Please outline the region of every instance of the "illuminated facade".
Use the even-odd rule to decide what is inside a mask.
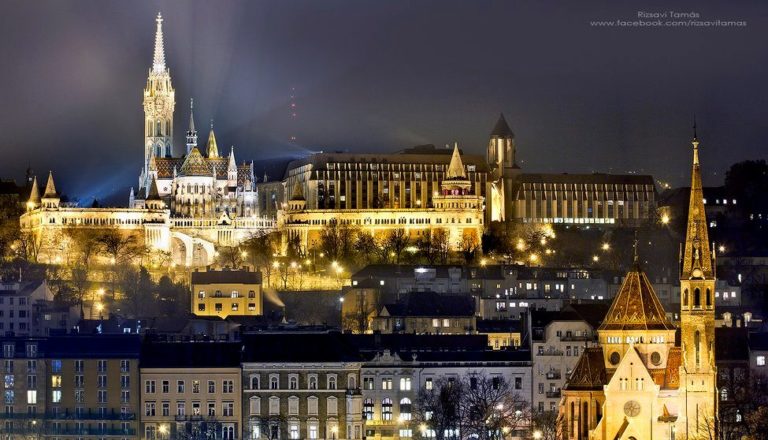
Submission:
[[[541,223],[636,227],[654,218],[656,205],[656,190],[653,178],[648,175],[615,175],[599,173],[587,174],[554,174],[522,172],[516,161],[516,149],[514,135],[502,114],[491,133],[487,153],[489,171],[487,197],[487,217],[489,221],[502,221],[522,223]]]
[[[274,230],[275,220],[260,216],[252,162],[237,165],[233,146],[227,155],[220,155],[212,124],[204,155],[197,146],[197,135],[191,105],[189,128],[186,134],[186,148],[183,156],[173,157],[173,116],[175,105],[175,92],[165,60],[162,25],[162,18],[158,13],[153,61],[144,91],[144,159],[137,192],[131,189],[128,208],[82,208],[62,204],[50,173],[42,198],[35,179],[26,212],[20,219],[23,230],[34,233],[40,250],[38,258],[42,261],[54,262],[62,257],[60,233],[64,228],[79,227],[98,229],[115,228],[127,234],[136,234],[151,248],[170,253],[174,264],[190,266],[204,266],[212,263],[218,246],[233,246],[255,235]]]
[[[337,154],[321,153],[289,164],[285,180],[285,187],[294,189],[285,193],[290,197],[278,213],[278,226],[287,232],[287,236],[299,236],[302,248],[311,248],[318,245],[323,228],[332,222],[353,226],[378,237],[397,229],[403,229],[413,240],[438,228],[447,229],[450,247],[457,248],[464,235],[475,235],[479,241],[485,225],[484,200],[487,168],[481,157],[465,155],[466,165],[457,145],[451,150],[439,150],[432,147],[419,147],[394,154]]]
[[[714,438],[717,427],[716,374],[714,351],[714,295],[715,289],[714,256],[709,247],[698,156],[698,141],[694,135],[692,182],[687,232],[680,273],[681,295],[680,346],[675,343],[676,329],[666,317],[665,311],[646,276],[637,263],[627,275],[598,331],[598,346],[586,348],[564,388],[560,408],[562,418],[561,439],[611,439],[683,438],[690,439]]]

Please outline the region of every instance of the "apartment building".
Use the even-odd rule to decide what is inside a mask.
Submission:
[[[47,338],[45,342],[45,375],[37,379],[45,389],[45,406],[44,432],[47,437],[59,439],[115,438],[124,439],[138,439],[140,435],[137,430],[139,401],[139,358],[141,341],[137,335],[91,335],[85,336],[64,336]]]
[[[534,310],[529,313],[529,330],[531,337],[531,349],[533,364],[533,378],[532,401],[534,409],[540,411],[558,411],[562,388],[575,367],[584,349],[597,343],[596,331],[608,308],[607,304],[571,304],[558,311],[548,311]]]
[[[242,374],[243,380],[243,424],[248,431],[250,439],[289,440],[307,439],[312,440],[361,440],[363,436],[362,399],[360,388],[360,376],[361,360],[355,348],[339,333],[292,333],[268,334],[244,335],[243,340]]]
[[[171,438],[211,438],[227,440],[237,440],[247,434],[242,431],[242,394],[239,343],[211,342],[172,342],[148,341],[143,344],[141,355],[141,432],[145,440],[159,440]]]

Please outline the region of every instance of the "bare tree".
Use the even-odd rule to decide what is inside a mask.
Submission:
[[[462,236],[458,244],[467,265],[474,259],[477,252],[480,248],[480,242],[476,232],[474,231],[465,231]]]
[[[390,231],[386,236],[383,242],[383,249],[386,253],[386,256],[391,259],[394,264],[399,264],[403,253],[410,243],[410,239],[405,229],[399,228]]]
[[[364,232],[359,232],[357,235],[357,239],[354,243],[354,250],[357,255],[357,261],[368,263],[372,263],[375,259],[377,247],[374,237],[370,233]]]
[[[244,258],[247,254],[247,250],[246,253],[238,247],[234,246],[224,246],[226,247],[221,247],[217,250],[218,254],[217,261],[220,265],[236,269],[242,266]]]
[[[557,411],[547,410],[536,410],[531,412],[531,428],[532,432],[539,432],[542,440],[558,440],[558,428],[563,423],[562,418]]]
[[[111,299],[115,300],[115,286],[118,280],[119,273],[124,266],[131,263],[141,252],[142,247],[139,243],[135,234],[125,235],[115,228],[103,230],[96,238],[99,248],[99,252],[108,258],[110,267],[108,272],[111,289]]]
[[[461,403],[464,392],[462,381],[445,377],[441,377],[432,383],[431,389],[421,388],[416,399],[412,420],[421,438],[434,438],[438,440],[445,440],[449,433],[460,432],[464,418],[462,411],[464,407]]]
[[[471,373],[463,378],[463,392],[460,400],[466,409],[461,412],[465,415],[464,432],[480,440],[501,440],[509,433],[518,431],[529,426],[530,420],[529,406],[527,401],[518,393],[514,391],[513,386],[501,376],[489,377],[481,373]]]

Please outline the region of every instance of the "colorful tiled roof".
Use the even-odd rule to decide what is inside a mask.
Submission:
[[[606,372],[605,363],[602,347],[590,347],[585,349],[565,386],[565,389],[572,390],[598,390],[608,383],[608,376]]]
[[[668,320],[664,309],[653,289],[646,275],[637,265],[628,272],[603,322],[598,330],[675,330],[673,324]]]

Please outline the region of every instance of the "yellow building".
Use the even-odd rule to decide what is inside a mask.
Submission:
[[[502,350],[511,347],[519,347],[521,344],[521,322],[518,320],[477,320],[477,333],[487,335],[489,347],[495,350]]]
[[[263,314],[263,295],[261,283],[261,273],[239,270],[212,271],[202,272],[192,272],[191,277],[192,293],[191,312],[198,316],[217,316],[223,318],[230,316],[258,316]]]
[[[627,275],[598,331],[598,346],[586,348],[563,390],[560,412],[563,422],[560,428],[561,439],[577,440],[630,439],[696,439],[713,438],[716,430],[716,371],[714,355],[714,254],[710,252],[704,208],[698,150],[699,143],[694,132],[692,180],[686,241],[681,263],[681,301],[680,346],[675,343],[676,329],[669,320],[645,273],[639,268],[636,255],[634,267]]]

